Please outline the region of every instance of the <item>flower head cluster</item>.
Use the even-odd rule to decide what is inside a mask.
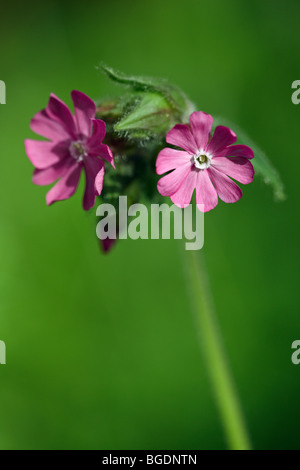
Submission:
[[[88,210],[95,205],[96,196],[101,194],[105,169],[104,164],[105,159],[114,167],[113,155],[108,146],[102,143],[106,132],[106,126],[103,120],[95,119],[96,109],[95,103],[84,93],[75,90],[71,94],[74,105],[75,115],[73,115],[67,106],[55,95],[51,94],[47,108],[36,114],[31,122],[31,129],[49,141],[39,141],[28,139],[25,142],[26,153],[35,167],[33,182],[38,185],[47,185],[59,180],[47,194],[46,199],[48,205],[58,201],[70,198],[76,192],[82,170],[84,170],[86,183],[83,201],[83,209]]]
[[[104,66],[105,73],[113,80],[130,89],[124,96],[100,100],[97,105],[84,93],[77,91],[70,93],[74,106],[74,113],[55,95],[51,94],[47,107],[35,115],[31,122],[31,130],[42,136],[44,140],[25,139],[26,152],[34,167],[33,182],[38,185],[47,185],[55,183],[45,197],[48,205],[71,197],[77,189],[82,171],[85,175],[85,187],[83,201],[84,211],[94,207],[97,195],[117,208],[120,196],[126,196],[131,204],[157,201],[159,196],[170,197],[173,203],[182,209],[189,205],[195,191],[197,208],[205,213],[216,207],[219,198],[227,203],[237,202],[242,196],[242,191],[236,183],[248,184],[253,181],[254,171],[251,160],[254,156],[252,149],[245,145],[236,144],[237,136],[229,127],[217,126],[213,132],[213,117],[201,111],[192,112],[194,108],[192,104],[181,90],[165,81],[126,76]],[[101,240],[103,251],[109,251],[114,244],[114,239]],[[169,146],[161,149],[164,136]],[[116,172],[112,150],[115,154],[118,167]],[[162,176],[157,183],[157,174]]]
[[[160,179],[158,183],[158,190],[161,195],[170,197],[173,203],[182,209],[190,204],[195,188],[196,190],[196,202],[199,209],[205,212],[212,210],[218,203],[218,197],[227,203],[237,202],[242,196],[242,192],[239,187],[231,178],[243,184],[248,184],[253,181],[254,170],[250,161],[254,156],[252,149],[244,145],[233,145],[237,138],[234,132],[227,127],[217,126],[213,135],[211,134],[213,122],[212,116],[203,112],[193,112],[190,117],[190,125],[182,124],[176,125],[167,133],[166,142],[183,150],[172,148],[165,148],[159,153],[156,163],[157,174],[169,173]]]

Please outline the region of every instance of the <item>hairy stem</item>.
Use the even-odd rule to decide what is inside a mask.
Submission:
[[[216,319],[208,278],[202,253],[193,250],[184,252],[187,270],[189,291],[195,316],[195,321],[199,340],[205,359],[214,393],[230,449],[235,450],[250,450],[251,446],[241,407],[229,366],[227,360],[220,331]]]

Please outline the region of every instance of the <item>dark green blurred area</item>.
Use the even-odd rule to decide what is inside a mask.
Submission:
[[[7,345],[7,366],[0,366],[0,449],[219,449],[227,447],[198,344],[186,291],[180,249],[175,241],[122,241],[107,257],[100,253],[95,235],[95,211],[88,215],[81,209],[82,187],[72,199],[48,208],[45,203],[46,188],[31,184],[32,167],[24,152],[24,139],[33,135],[29,129],[30,118],[46,104],[51,91],[70,104],[70,90],[78,89],[95,98],[121,92],[94,68],[101,61],[131,74],[166,77],[184,90],[201,110],[228,118],[244,129],[268,154],[285,182],[288,199],[283,203],[274,203],[272,190],[259,179],[244,188],[244,198],[234,206],[222,203],[205,217],[205,254],[221,328],[255,448],[260,449],[300,449],[300,367],[291,363],[291,343],[300,337],[298,301],[299,136],[300,108],[291,103],[291,82],[300,78],[299,63],[300,40],[299,27],[300,5],[298,1],[202,1],[156,0],[139,2],[114,0],[93,2],[52,2],[1,4],[1,44],[0,77],[7,85],[7,105],[0,105],[1,193],[0,262],[0,337]]]

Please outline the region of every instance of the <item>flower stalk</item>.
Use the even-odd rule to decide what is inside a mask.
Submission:
[[[250,450],[251,446],[249,437],[240,403],[230,369],[228,363],[220,331],[215,314],[213,302],[203,256],[200,252],[192,251],[185,251],[185,267],[187,272],[189,293],[195,316],[195,323],[200,344],[206,363],[211,383],[228,443],[231,450]]]

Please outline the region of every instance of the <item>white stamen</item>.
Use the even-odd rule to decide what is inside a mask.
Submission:
[[[81,162],[87,155],[84,144],[82,141],[73,141],[70,145],[69,150],[71,155],[77,162]]]
[[[211,162],[212,156],[206,152],[201,150],[196,154],[193,157],[193,161],[194,165],[197,169],[201,169],[201,170],[209,168],[211,166]]]

